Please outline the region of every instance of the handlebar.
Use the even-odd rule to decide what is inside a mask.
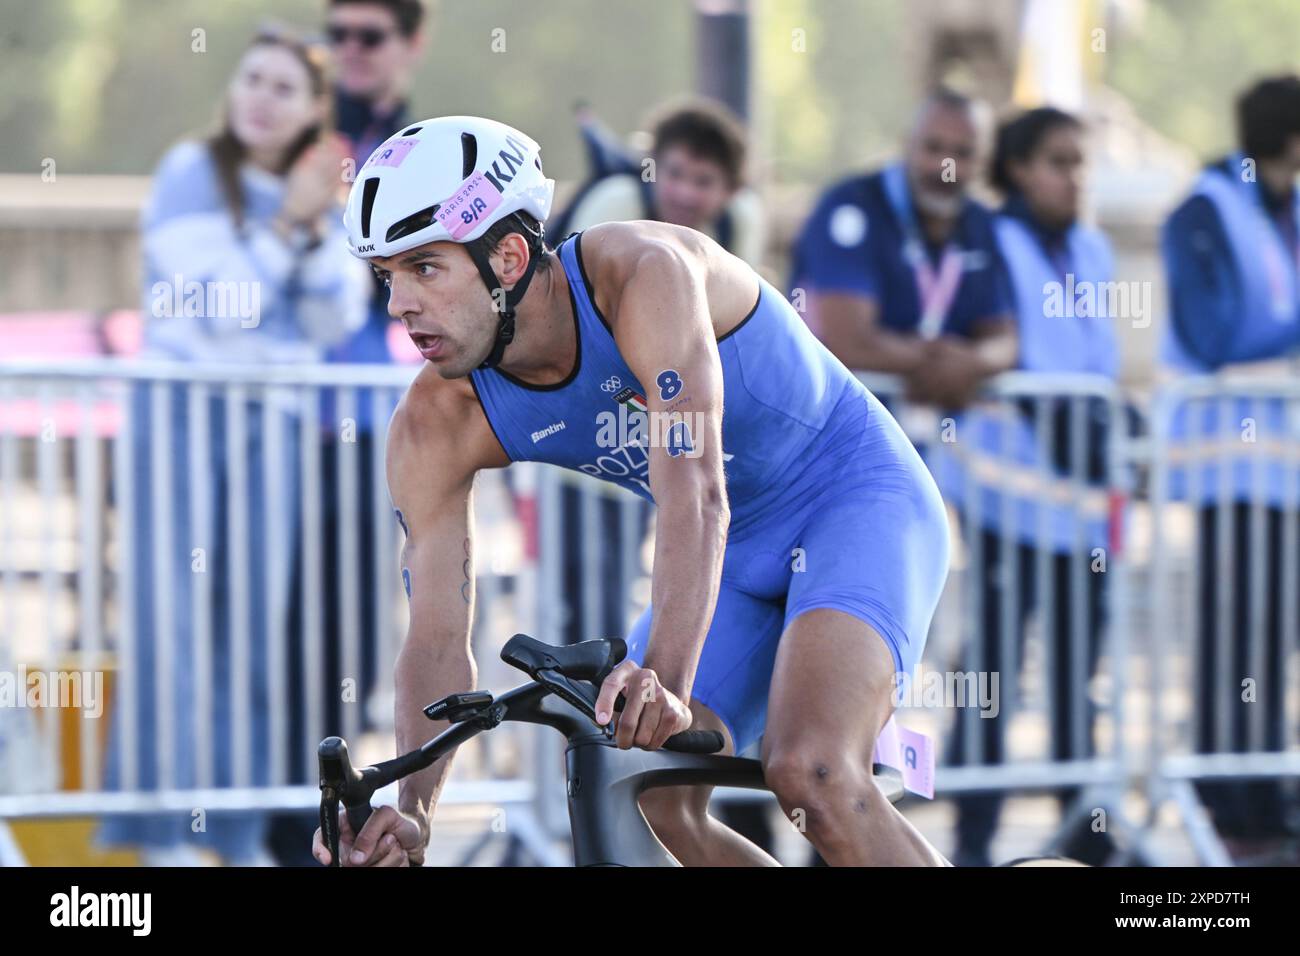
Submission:
[[[506,698],[496,702],[488,692],[468,692],[450,695],[424,708],[430,719],[452,721],[452,726],[416,750],[368,768],[353,768],[345,740],[328,736],[318,747],[321,792],[320,821],[322,837],[330,852],[330,867],[342,866],[339,857],[340,830],[338,821],[340,804],[354,833],[359,833],[373,812],[370,802],[377,789],[426,767],[464,741],[495,726],[507,716]],[[518,633],[502,648],[501,659],[530,674],[536,683],[512,691],[508,698],[534,700],[552,694],[565,700],[594,722],[598,689],[613,668],[626,657],[626,642],[616,638],[586,642],[560,647],[550,645]],[[724,745],[722,734],[712,730],[686,730],[667,739],[662,748],[678,753],[709,754],[720,752]],[[612,722],[598,729],[609,739],[613,736]],[[621,710],[624,699],[620,696],[615,709]]]
[[[723,737],[717,730],[692,730],[688,729],[670,737],[663,743],[663,749],[681,753],[698,754],[713,754],[719,752],[725,744]]]

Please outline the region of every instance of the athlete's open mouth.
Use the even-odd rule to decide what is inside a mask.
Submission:
[[[426,360],[433,359],[442,353],[442,336],[411,332],[410,337],[417,349]]]

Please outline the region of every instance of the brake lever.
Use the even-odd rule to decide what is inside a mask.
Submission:
[[[321,797],[320,812],[322,835],[330,852],[330,867],[341,866],[339,851],[340,831],[338,821],[340,801],[347,815],[349,823],[354,833],[359,833],[372,813],[370,803],[375,787],[365,774],[351,765],[346,742],[341,738],[333,736],[322,741],[318,748]]]
[[[330,855],[330,867],[340,866],[339,857],[340,831],[338,820],[339,797],[337,791],[332,787],[322,784],[319,817],[322,836]]]
[[[577,681],[557,671],[549,669],[538,669],[534,676],[538,682],[588,716],[608,740],[615,737],[614,719],[603,725],[597,723],[595,709],[600,686],[586,681]],[[616,698],[613,708],[616,714],[624,710],[626,702],[626,694],[620,693]]]
[[[596,690],[586,682],[578,682],[555,670],[542,668],[536,671],[534,678],[553,693],[572,705],[596,723],[595,707],[596,703]],[[612,720],[609,725],[602,726],[597,723],[597,727],[608,737],[613,737]]]

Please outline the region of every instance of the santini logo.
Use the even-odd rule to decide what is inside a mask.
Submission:
[[[75,884],[69,893],[56,893],[51,898],[50,925],[57,927],[130,927],[134,936],[148,936],[151,930],[151,893],[82,893]]]
[[[565,423],[562,419],[562,421],[552,424],[545,428],[531,433],[530,437],[533,443],[537,443],[542,439],[565,429]]]

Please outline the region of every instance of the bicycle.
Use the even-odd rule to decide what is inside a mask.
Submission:
[[[710,730],[686,730],[668,739],[661,750],[619,749],[613,739],[612,724],[602,727],[595,722],[595,704],[602,681],[626,655],[626,643],[620,638],[594,640],[556,647],[518,633],[503,646],[501,659],[531,676],[532,680],[496,698],[488,691],[470,691],[448,695],[422,709],[429,720],[448,720],[454,725],[415,750],[361,770],[352,767],[344,739],[329,736],[319,745],[321,833],[330,851],[331,866],[340,866],[338,813],[341,804],[354,832],[359,832],[372,812],[370,801],[376,790],[425,768],[462,743],[509,720],[551,726],[565,736],[568,804],[575,866],[677,866],[678,862],[655,836],[639,807],[638,796],[650,788],[697,784],[767,790],[759,760],[718,754],[725,743],[720,733]],[[875,781],[890,802],[897,803],[905,793],[900,771],[874,763]]]

